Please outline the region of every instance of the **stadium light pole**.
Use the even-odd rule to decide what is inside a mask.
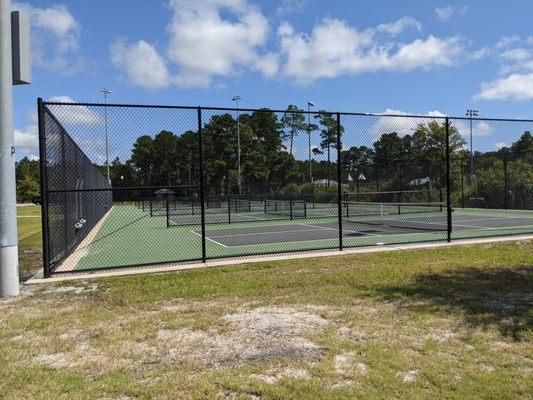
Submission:
[[[240,116],[239,103],[242,99],[239,95],[232,97],[232,101],[236,102],[237,114],[237,143],[238,147],[237,152],[238,176],[237,178],[238,180],[238,192],[240,196],[241,192],[241,162],[240,157],[241,159],[240,137]]]
[[[308,100],[307,103],[307,107],[308,115],[307,113],[308,125],[308,151],[309,169],[309,173],[310,183],[312,186],[313,182],[312,172],[312,168],[311,151],[312,153],[311,146],[311,135],[310,114],[310,108],[316,106],[313,102]]]
[[[474,179],[474,171],[473,150],[473,117],[477,117],[479,115],[479,111],[475,109],[467,109],[466,116],[469,117],[470,133],[470,182],[472,183]]]
[[[11,12],[11,0],[0,0],[0,298],[19,296],[18,243],[15,169],[15,148],[13,122],[13,84],[31,84],[30,37],[30,22],[28,16],[18,11]]]
[[[108,183],[111,184],[110,175],[109,154],[108,145],[108,128],[107,107],[107,95],[112,93],[113,92],[109,89],[105,88],[102,88],[98,90],[104,94],[104,113],[105,135],[105,150],[106,156],[107,176]]]

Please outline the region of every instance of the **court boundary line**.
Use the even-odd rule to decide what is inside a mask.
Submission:
[[[96,225],[92,229],[82,241],[76,247],[72,253],[65,259],[54,269],[54,273],[60,272],[68,270],[75,270],[77,266],[81,259],[88,255],[90,251],[90,247],[93,243],[98,233],[103,226],[105,222],[111,214],[115,206],[112,206],[104,215]],[[75,263],[71,268],[70,263]]]
[[[223,244],[208,237],[206,233],[205,239],[216,244],[221,246],[225,248],[229,248],[229,246]],[[202,235],[192,230],[189,231],[192,233],[193,233],[193,235],[200,237],[201,240],[202,236]]]

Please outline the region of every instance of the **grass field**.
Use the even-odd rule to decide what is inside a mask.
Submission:
[[[21,279],[25,280],[38,270],[42,268],[42,247],[41,210],[40,206],[30,205],[21,207],[17,207],[17,220],[19,240],[19,266]]]
[[[173,274],[149,275],[42,286],[26,286],[21,299],[0,301],[0,390],[3,399],[179,399],[375,399],[392,398],[505,399],[530,398],[533,391],[533,241],[492,244],[265,263]]]

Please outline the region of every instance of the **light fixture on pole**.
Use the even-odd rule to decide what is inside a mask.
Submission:
[[[102,88],[98,90],[104,94],[104,113],[105,135],[105,151],[107,175],[107,179],[110,184],[111,184],[110,175],[109,152],[108,141],[108,129],[107,106],[107,95],[112,93],[113,92],[109,89],[105,88]]]
[[[242,99],[239,95],[232,97],[232,101],[236,101],[237,115],[237,158],[238,174],[237,178],[238,188],[238,193],[240,196],[241,192],[241,163],[240,159],[241,155],[240,142],[240,116],[239,103]]]
[[[312,166],[311,153],[312,152],[311,145],[311,134],[310,113],[310,108],[316,106],[313,102],[308,100],[307,103],[308,119],[307,129],[308,131],[308,151],[309,171],[309,175],[310,183],[313,184],[312,170]]]
[[[479,111],[475,109],[467,109],[466,116],[469,117],[470,127],[470,182],[472,183],[474,179],[474,171],[473,150],[473,142],[472,138],[473,134],[473,127],[472,120],[473,118],[478,116]]]

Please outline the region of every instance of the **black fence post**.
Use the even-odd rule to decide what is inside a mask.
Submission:
[[[507,172],[508,162],[507,153],[504,153],[503,168],[504,166],[504,207],[506,211],[508,208],[508,177]]]
[[[206,260],[206,237],[205,220],[204,197],[204,183],[205,179],[204,174],[203,144],[202,129],[202,110],[199,106],[197,110],[198,116],[198,129],[199,151],[200,186],[199,190],[200,194],[200,207],[201,215],[202,249],[202,260],[205,264]]]
[[[341,166],[341,134],[340,113],[337,112],[337,191],[338,215],[339,237],[339,250],[342,251],[343,249],[343,239],[342,216],[342,205],[341,201],[342,193],[342,186],[341,177],[342,173]]]
[[[461,206],[464,210],[465,206],[464,187],[464,161],[462,157],[460,158],[461,176]]]
[[[447,194],[446,192],[447,226],[447,241],[450,242],[452,233],[452,210],[450,198],[451,193],[450,176],[450,152],[449,123],[449,119],[450,118],[446,117],[446,123],[445,121],[446,127],[446,188]]]
[[[43,259],[44,277],[47,278],[51,276],[49,257],[49,250],[48,235],[49,231],[48,216],[48,192],[46,168],[47,157],[46,152],[46,141],[44,115],[44,108],[42,98],[38,98],[37,102],[38,112],[39,153],[40,165],[40,181],[41,203],[42,242],[43,248]]]

